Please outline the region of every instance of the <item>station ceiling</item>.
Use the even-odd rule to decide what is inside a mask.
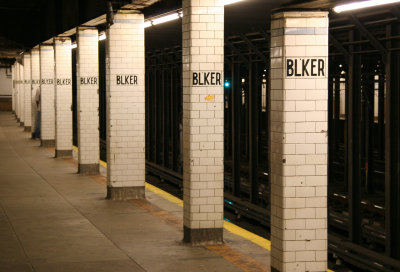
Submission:
[[[116,0],[110,1],[102,0],[0,0],[0,58],[14,58],[16,53],[30,48],[53,37],[106,13],[111,3],[114,10],[123,7],[132,7],[142,10],[147,18],[158,15],[181,8],[182,0]],[[248,32],[254,29],[268,29],[270,11],[279,8],[322,9],[328,9],[341,2],[348,2],[352,0],[246,0],[225,7],[225,28],[227,35]],[[172,22],[150,27],[146,31],[146,46],[150,48],[167,46],[178,43],[181,37],[181,19]]]

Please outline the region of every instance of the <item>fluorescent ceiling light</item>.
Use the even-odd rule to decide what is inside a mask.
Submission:
[[[152,26],[152,25],[151,21],[145,21],[144,24],[144,28],[146,28]]]
[[[183,13],[181,9],[179,10],[177,10],[173,13],[168,14],[164,16],[152,18],[150,18],[144,22],[144,28],[163,23],[181,18],[183,17]],[[243,1],[244,0],[224,0],[224,5],[228,5]]]
[[[180,18],[179,14],[178,13],[174,13],[172,14],[171,14],[164,16],[156,18],[157,19],[152,20],[152,24],[155,25],[170,21],[175,20]]]
[[[100,35],[99,36],[98,40],[101,41],[106,39],[106,34],[104,33]]]
[[[77,48],[77,44],[76,43],[72,43],[74,44],[71,44],[71,49]]]
[[[371,7],[389,4],[396,3],[400,2],[400,0],[368,0],[370,1],[355,2],[347,4],[336,6],[333,10],[338,13],[347,11],[354,10]]]
[[[244,0],[224,0],[224,5],[228,5],[243,1]]]

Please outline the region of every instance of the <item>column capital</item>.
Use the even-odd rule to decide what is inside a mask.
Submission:
[[[76,31],[77,33],[81,31],[90,30],[94,30],[98,31],[98,28],[94,26],[86,26],[82,25],[84,26],[78,26],[76,27]]]
[[[113,15],[116,16],[114,15],[121,14],[143,14],[140,10],[130,9],[119,9],[121,10],[116,10]]]
[[[303,9],[289,9],[281,10],[283,9],[278,9],[273,11],[272,10],[271,19],[272,20],[282,18],[292,17],[301,18],[322,17],[326,17],[330,16],[328,11],[324,11],[312,9],[307,10]]]
[[[42,50],[42,49],[51,47],[52,48],[54,44],[52,43],[42,43],[39,45],[39,49]]]
[[[53,38],[55,44],[56,42],[61,43],[68,41],[71,41],[71,38],[68,36],[57,36]]]

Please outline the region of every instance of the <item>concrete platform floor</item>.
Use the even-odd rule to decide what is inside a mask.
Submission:
[[[182,243],[182,207],[165,199],[152,191],[146,190],[146,200],[124,201],[111,201],[106,199],[105,176],[86,176],[77,174],[76,160],[55,158],[51,149],[39,147],[39,141],[31,140],[30,133],[24,132],[10,112],[0,112],[0,271],[8,272],[19,271],[61,272],[66,271],[110,271],[114,272],[135,271],[269,271],[269,251],[228,231],[224,230],[225,244],[220,246],[194,247]]]

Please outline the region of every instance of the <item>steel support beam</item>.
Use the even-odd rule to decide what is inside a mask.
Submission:
[[[368,38],[370,42],[376,49],[380,51],[381,54],[383,54],[387,52],[387,49],[370,33],[366,28],[358,19],[355,15],[351,15],[350,17],[351,21],[355,24],[356,28],[361,32],[361,34]]]
[[[258,199],[258,169],[259,147],[259,114],[260,110],[259,103],[259,91],[261,90],[260,86],[261,80],[258,76],[259,72],[259,64],[250,60],[249,81],[249,144],[249,170],[250,194],[250,202],[257,205]]]
[[[265,55],[261,53],[261,52],[247,37],[243,34],[240,35],[240,36],[250,47],[261,59],[262,60],[265,62],[267,62]]]
[[[239,58],[246,66],[248,69],[249,67],[249,63],[247,58],[241,54],[241,52],[227,39],[226,38],[225,42],[231,49],[233,54],[236,54]]]
[[[333,43],[335,48],[336,48],[343,54],[345,58],[345,62],[348,63],[348,60],[350,56],[349,52],[347,51],[339,41],[338,42],[330,32],[329,34],[329,38]]]
[[[231,106],[232,124],[231,123],[232,130],[232,140],[231,138],[232,148],[232,195],[239,197],[240,195],[240,186],[241,178],[240,169],[241,165],[240,152],[241,147],[240,138],[241,125],[240,118],[241,97],[240,82],[240,64],[236,64],[232,62],[232,90],[231,95],[232,101]]]
[[[347,135],[347,150],[346,158],[347,178],[349,201],[349,240],[357,244],[360,242],[361,236],[360,230],[361,226],[361,221],[360,204],[361,200],[360,187],[360,138],[360,115],[361,93],[361,76],[360,72],[361,68],[361,56],[356,54],[352,54],[349,60],[348,73],[348,89],[346,93]],[[357,40],[359,39],[358,35],[353,32],[355,31],[350,31],[350,40]],[[354,46],[350,46],[350,52],[357,50]]]

